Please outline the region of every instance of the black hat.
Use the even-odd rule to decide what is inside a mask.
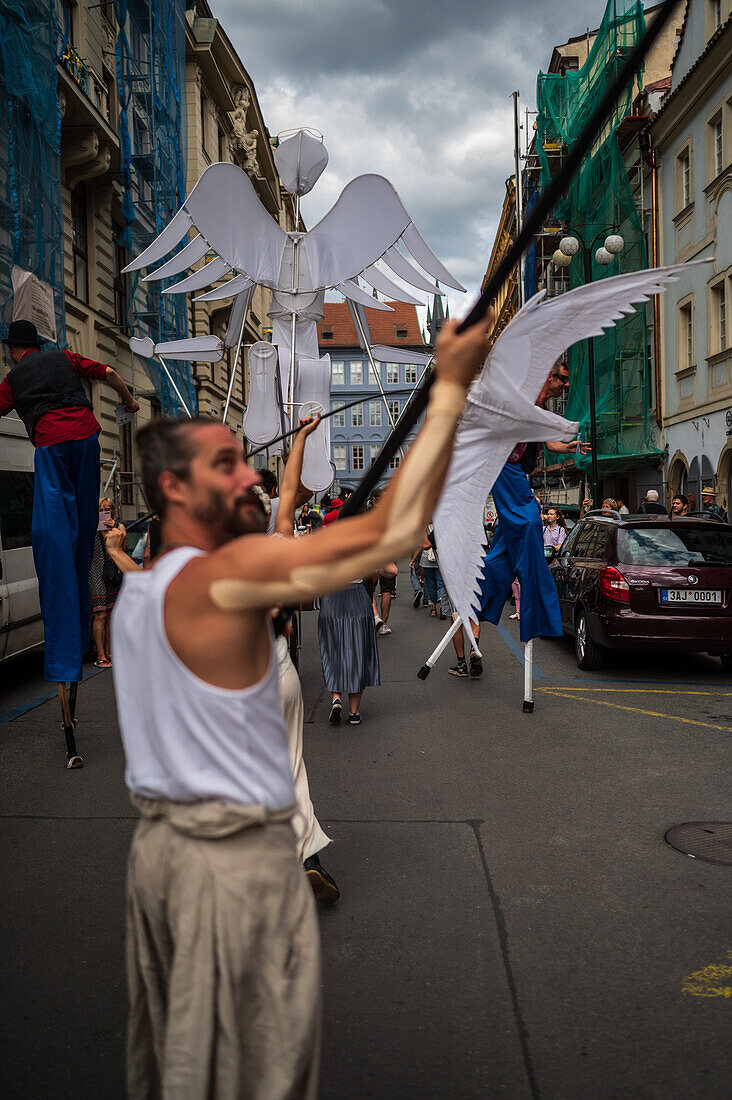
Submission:
[[[10,322],[8,330],[8,337],[1,342],[6,345],[21,347],[40,347],[42,343],[35,325],[31,322],[26,320],[19,320]]]

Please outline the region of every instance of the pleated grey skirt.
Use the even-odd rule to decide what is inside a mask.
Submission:
[[[359,583],[322,598],[318,624],[318,633],[322,665],[326,689],[331,692],[358,693],[368,686],[380,686],[380,669],[373,609],[365,585]]]

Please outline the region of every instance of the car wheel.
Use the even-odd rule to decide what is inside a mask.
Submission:
[[[732,653],[721,654],[720,658],[723,670],[728,673],[732,673]]]
[[[603,666],[605,658],[605,649],[592,639],[586,614],[582,609],[577,614],[575,630],[575,654],[576,662],[579,668],[586,671],[598,670]]]

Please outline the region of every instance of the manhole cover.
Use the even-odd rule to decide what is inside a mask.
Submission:
[[[665,834],[666,841],[675,849],[689,856],[722,865],[732,865],[732,822],[697,821],[684,823],[673,827]]]

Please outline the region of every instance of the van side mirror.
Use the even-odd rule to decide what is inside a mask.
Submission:
[[[557,556],[557,547],[553,546],[544,546],[544,554],[546,562],[549,564],[554,561]]]

